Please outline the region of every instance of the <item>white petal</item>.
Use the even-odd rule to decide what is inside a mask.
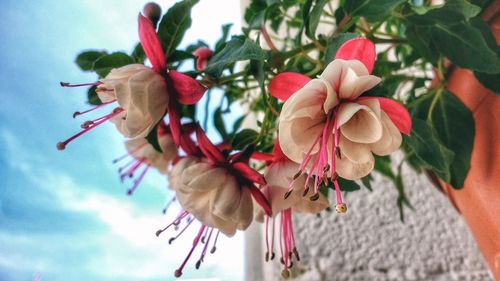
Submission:
[[[385,112],[381,111],[381,119],[383,127],[383,134],[380,140],[370,145],[371,150],[376,154],[382,156],[390,154],[399,148],[402,142],[402,138],[401,134],[399,130],[393,123],[390,119]]]
[[[355,103],[346,103],[341,106],[338,114],[340,130],[343,135],[348,139],[354,142],[363,143],[373,143],[379,140],[382,136],[382,125],[380,120],[372,110],[367,106]]]
[[[370,160],[364,163],[357,163],[353,162],[343,154],[341,158],[336,157],[336,167],[335,171],[337,172],[340,177],[350,180],[354,180],[359,179],[369,174],[373,170],[374,166],[374,159],[372,154],[370,154]]]
[[[297,163],[301,163],[307,153],[313,145],[316,139],[322,131],[324,126],[324,119],[312,119],[306,117],[298,118],[290,122],[279,122],[279,141],[283,152],[288,158]],[[320,145],[316,145],[312,152],[313,154],[317,152]]]
[[[214,188],[210,193],[210,197],[206,202],[210,207],[210,212],[224,220],[229,220],[240,205],[240,200],[241,194],[240,187],[233,176],[229,175],[224,177],[224,181],[217,184]]]
[[[309,82],[301,89],[294,94],[284,103],[280,116],[280,121],[289,121],[296,118],[305,117],[316,118],[317,114],[321,114],[320,110],[326,98],[327,93],[327,89],[325,85],[320,79],[314,79]]]
[[[339,144],[342,154],[346,157],[351,161],[355,163],[365,163],[369,161],[372,157],[372,153],[370,149],[370,146],[366,144],[358,143],[353,142],[341,135],[339,142]]]
[[[327,114],[328,114],[330,110],[339,104],[339,99],[337,94],[333,89],[331,84],[327,81],[323,79],[319,79],[324,85],[327,92],[325,101],[323,105],[323,109],[326,115]]]
[[[292,180],[294,176],[299,170],[299,164],[294,162],[284,160],[286,161],[282,161],[276,162],[270,165],[265,171],[264,176],[268,185],[275,185],[285,187],[287,187]]]
[[[193,191],[198,192],[210,191],[221,188],[228,181],[227,177],[228,178],[233,176],[228,175],[225,169],[221,168],[212,167],[209,163],[201,162],[189,167],[185,169],[182,175],[182,184],[187,188]]]
[[[351,69],[358,76],[364,76],[369,74],[364,64],[359,61],[355,60],[349,60],[335,59],[328,65],[320,76],[323,79],[327,81],[332,85],[334,90],[339,90],[340,84],[344,77],[347,71],[347,69]]]
[[[251,223],[253,218],[253,203],[252,198],[250,192],[247,188],[243,188],[241,191],[240,204],[236,213],[233,219],[234,222],[237,222],[237,228],[240,230],[246,230]]]
[[[311,188],[308,194],[304,197],[296,204],[292,207],[293,212],[315,214],[320,212],[327,208],[329,205],[328,199],[320,193],[319,195],[319,199],[315,201],[313,201],[309,200],[309,196],[311,196],[313,192],[312,188]]]
[[[166,161],[170,162],[175,156],[177,156],[178,151],[177,146],[174,141],[171,135],[167,134],[159,137],[159,144],[162,151],[163,157]]]
[[[380,78],[372,75],[358,76],[353,69],[347,68],[343,77],[340,83],[339,95],[341,99],[353,100],[360,96],[361,94],[377,85],[381,80]]]

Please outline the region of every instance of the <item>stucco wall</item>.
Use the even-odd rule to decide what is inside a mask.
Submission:
[[[350,209],[347,214],[322,213],[320,219],[314,215],[296,215],[294,221],[297,245],[301,258],[300,262],[294,262],[293,281],[304,280],[310,281],[323,280],[493,280],[486,266],[474,240],[461,217],[446,198],[430,184],[425,176],[416,174],[406,167],[402,167],[408,196],[416,211],[407,210],[404,225],[399,219],[398,209],[396,205],[397,192],[391,182],[374,173],[373,193],[365,189],[349,194],[345,199]],[[248,280],[281,280],[281,267],[278,261],[265,264],[262,252],[256,253],[259,244],[263,248],[261,236],[263,230],[259,229],[248,234],[247,246],[255,252],[246,260],[252,271],[248,276]],[[261,254],[260,259],[254,254]]]

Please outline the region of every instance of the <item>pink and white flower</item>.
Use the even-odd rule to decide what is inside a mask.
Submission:
[[[151,68],[140,64],[133,64],[114,69],[104,78],[94,83],[72,84],[61,82],[62,87],[97,86],[98,95],[103,104],[81,112],[75,112],[74,117],[90,112],[110,104],[117,103],[117,107],[110,113],[99,118],[84,122],[81,126],[83,130],[64,141],[58,143],[57,148],[62,151],[70,142],[107,121],[115,123],[116,127],[125,137],[134,139],[147,136],[148,134],[168,110],[172,135],[176,144],[180,144],[182,135],[180,121],[179,104],[194,104],[199,101],[205,92],[205,88],[193,78],[189,76],[174,70],[168,70],[164,51],[151,20],[139,14],[138,22],[140,42],[148,59],[152,66]]]
[[[146,136],[165,114],[168,105],[169,97],[165,80],[161,75],[151,69],[141,64],[132,64],[117,68],[112,70],[105,78],[101,79],[96,91],[100,100],[104,103],[116,101],[123,111],[109,120],[115,124],[119,132],[124,136],[128,138],[142,138]]]
[[[275,255],[275,226],[278,214],[280,216],[279,225],[279,252],[281,255],[281,261],[284,267],[282,274],[285,279],[289,274],[288,269],[293,266],[292,257],[293,256],[300,261],[299,253],[296,247],[294,235],[292,213],[306,213],[315,214],[320,212],[329,206],[328,199],[320,193],[317,193],[313,201],[308,198],[313,195],[312,183],[306,174],[296,175],[300,165],[290,160],[282,153],[278,140],[274,148],[273,155],[268,156],[261,154],[254,158],[268,161],[268,166],[264,174],[267,184],[262,191],[269,201],[271,205],[272,213],[271,217],[261,213],[256,217],[265,217],[265,221],[266,261],[274,259]],[[308,187],[303,191],[299,190],[304,186]],[[289,191],[291,182],[293,186],[291,191]]]
[[[271,82],[269,87],[272,95],[284,101],[279,123],[279,138],[284,154],[299,165],[299,173],[306,173],[310,176],[314,175],[314,192],[318,192],[319,184],[330,178],[336,188],[338,204],[337,211],[346,211],[345,205],[342,201],[337,180],[337,176],[352,180],[358,179],[365,176],[372,171],[374,164],[373,153],[379,155],[387,155],[398,149],[402,140],[400,131],[409,135],[411,127],[410,117],[405,108],[393,100],[379,97],[360,97],[363,93],[378,84],[381,79],[370,74],[375,60],[375,45],[367,39],[358,38],[347,41],[337,52],[336,59],[332,61],[318,78],[312,79],[298,73],[283,73],[276,76]],[[295,188],[290,185],[290,191]]]

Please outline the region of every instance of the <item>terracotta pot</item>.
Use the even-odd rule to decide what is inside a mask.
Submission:
[[[500,281],[500,96],[485,88],[476,80],[472,72],[464,69],[454,68],[449,76],[448,89],[453,93],[473,112],[475,127],[474,147],[471,158],[471,166],[462,189],[456,190],[446,184],[442,184],[443,189],[463,216],[471,230],[488,264],[496,279]],[[500,1],[494,1],[482,16],[490,25],[497,40],[497,44],[500,44]]]

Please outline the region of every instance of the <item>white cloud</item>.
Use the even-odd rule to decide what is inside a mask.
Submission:
[[[121,198],[117,198],[100,192],[98,187],[86,185],[77,182],[64,172],[54,170],[47,166],[36,168],[26,160],[28,155],[36,157],[39,152],[25,150],[18,146],[18,142],[13,134],[6,130],[0,130],[0,136],[9,154],[15,155],[22,160],[9,163],[13,169],[21,171],[36,186],[54,197],[52,204],[58,205],[69,213],[76,212],[86,214],[102,222],[106,228],[98,230],[99,236],[94,237],[92,242],[98,245],[101,250],[86,266],[88,271],[108,277],[121,277],[142,279],[155,277],[170,276],[181,263],[192,245],[192,241],[198,230],[200,224],[193,223],[189,229],[176,241],[172,245],[168,245],[168,239],[177,233],[173,231],[163,233],[159,238],[155,236],[156,230],[169,223],[175,216],[179,209],[170,210],[171,215],[168,219],[159,212],[149,211],[132,201]],[[243,235],[240,233],[230,239],[220,235],[216,254],[207,256],[201,270],[207,270],[217,276],[243,276]],[[9,267],[34,268],[42,272],[47,268],[58,268],[58,265],[43,265],[48,259],[39,258],[28,261],[23,257],[26,253],[5,259],[0,259],[0,263]],[[28,233],[17,235],[15,239],[0,232],[0,241],[7,243],[13,243],[24,249],[29,248],[44,239]],[[194,264],[199,257],[203,245],[199,245],[199,249],[194,253],[184,272],[192,271]],[[77,236],[66,240],[62,239],[61,243],[77,243],[82,238]]]

